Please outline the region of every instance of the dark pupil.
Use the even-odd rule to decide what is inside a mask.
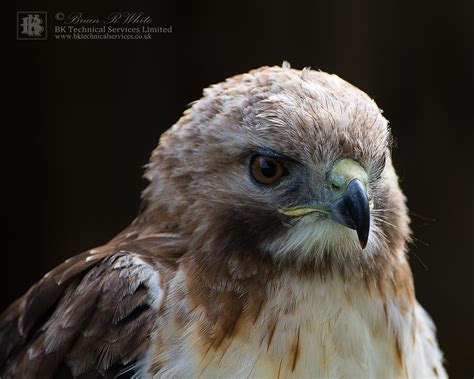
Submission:
[[[264,158],[260,158],[259,161],[261,172],[265,177],[269,178],[273,178],[277,173],[277,168],[275,164],[270,160]]]

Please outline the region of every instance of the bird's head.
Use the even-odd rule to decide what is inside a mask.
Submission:
[[[390,155],[391,136],[386,120],[377,106],[366,94],[334,75],[308,70],[298,71],[285,67],[262,68],[235,77],[206,89],[204,94],[162,138],[148,166],[147,176],[151,183],[144,195],[147,205],[145,213],[148,222],[161,223],[193,240],[192,245],[216,255],[251,254],[268,257],[273,261],[300,267],[351,266],[369,267],[379,260],[396,259],[397,254],[402,254],[409,230],[404,198],[399,188]]]

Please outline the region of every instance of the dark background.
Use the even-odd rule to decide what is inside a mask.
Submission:
[[[416,240],[411,249],[410,263],[414,272],[418,299],[437,323],[440,345],[446,355],[448,371],[453,378],[470,377],[474,374],[473,253],[473,109],[473,1],[453,1],[441,5],[394,0],[372,3],[328,1],[292,2],[265,4],[225,3],[178,5],[170,0],[151,7],[137,2],[129,6],[94,4],[66,8],[59,2],[17,4],[16,10],[48,10],[50,32],[48,41],[15,41],[16,58],[14,85],[6,100],[9,113],[14,110],[14,122],[3,124],[4,166],[7,172],[2,184],[6,190],[7,250],[2,253],[7,260],[5,293],[1,297],[2,308],[22,294],[48,270],[68,257],[105,242],[127,225],[137,213],[140,192],[147,183],[141,178],[142,168],[163,131],[172,125],[190,102],[199,98],[204,87],[233,75],[264,65],[279,65],[286,59],[297,69],[307,66],[337,74],[367,92],[384,111],[391,124],[398,147],[394,152],[395,162],[411,211]],[[55,41],[51,32],[55,12],[81,11],[90,16],[103,17],[111,11],[144,11],[151,16],[155,25],[172,26],[172,34],[157,35],[150,41]]]

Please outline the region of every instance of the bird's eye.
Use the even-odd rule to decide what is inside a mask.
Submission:
[[[286,170],[284,166],[279,161],[274,158],[267,156],[258,155],[253,157],[250,163],[251,174],[256,181],[262,184],[270,184],[274,183],[278,180],[284,175]]]

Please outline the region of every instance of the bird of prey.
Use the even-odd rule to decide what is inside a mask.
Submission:
[[[407,260],[407,244],[410,240],[409,216],[391,159],[391,132],[377,105],[363,92],[334,75],[308,69],[296,70],[285,64],[281,67],[264,67],[231,78],[208,89],[161,138],[146,168],[147,187],[142,194],[142,206],[136,219],[110,242],[69,259],[48,273],[0,317],[0,374],[1,378],[67,377],[212,378],[446,378],[432,320],[415,299],[412,275]]]

